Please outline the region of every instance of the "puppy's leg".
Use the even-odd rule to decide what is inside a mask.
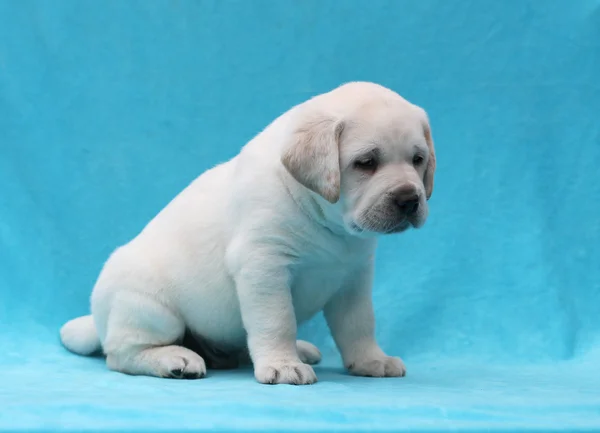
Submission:
[[[356,276],[329,301],[324,310],[325,316],[335,341],[340,351],[346,368],[353,374],[359,376],[384,377],[391,377],[404,376],[406,371],[403,363],[400,358],[387,356],[378,345],[375,339],[375,323],[372,302],[372,283],[373,271],[372,262]]]
[[[286,267],[281,264],[277,267],[277,258],[272,256],[269,260],[250,261],[236,274],[236,284],[244,326],[248,335],[248,347],[254,366],[255,376],[258,382],[269,384],[310,384],[316,382],[317,378],[312,368],[303,362],[298,355],[296,344],[297,325],[289,285],[289,275]],[[261,257],[261,253],[254,251],[254,257]],[[269,257],[266,253],[263,257]]]
[[[199,355],[188,349],[175,344],[183,339],[185,328],[183,321],[170,309],[150,296],[136,293],[125,292],[118,295],[112,304],[107,324],[107,333],[103,346],[107,359],[107,365],[110,369],[132,375],[143,375],[172,378],[184,378],[189,379],[203,377],[206,373],[205,362]]]
[[[298,356],[303,363],[311,365],[316,365],[321,361],[322,357],[321,353],[318,348],[314,345],[306,341],[301,340],[297,340],[296,344]],[[247,365],[253,363],[247,350],[244,350],[239,356],[238,361],[242,364]]]

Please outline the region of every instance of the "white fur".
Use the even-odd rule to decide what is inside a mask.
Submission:
[[[91,315],[69,321],[61,330],[62,343],[70,350],[85,356],[102,349],[107,357],[108,368],[126,373],[170,377],[202,377],[207,370],[202,356],[180,344],[186,328],[223,353],[249,352],[258,382],[308,384],[318,380],[310,364],[319,362],[321,355],[310,343],[296,341],[297,325],[323,310],[346,367],[354,374],[368,376],[402,376],[406,372],[401,360],[385,355],[374,339],[374,316],[370,292],[377,235],[422,225],[427,215],[427,199],[433,182],[425,185],[426,170],[433,170],[435,161],[425,113],[390,90],[372,83],[350,83],[314,98],[284,113],[242,149],[237,157],[202,174],[161,211],[132,241],[116,250],[106,263],[91,295]],[[402,217],[392,199],[396,188],[409,186],[417,192],[420,205],[416,213]],[[359,170],[353,164],[354,158],[378,145],[379,165],[373,173]],[[416,148],[423,153],[426,162],[419,167],[410,165]]]

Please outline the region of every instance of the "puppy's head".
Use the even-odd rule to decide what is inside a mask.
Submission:
[[[351,83],[316,97],[299,107],[293,122],[295,128],[282,154],[282,162],[290,174],[300,183],[329,202],[327,214],[336,216],[350,234],[375,235],[401,232],[410,227],[422,227],[428,215],[428,200],[432,195],[435,166],[434,146],[426,113],[390,90],[372,83]]]

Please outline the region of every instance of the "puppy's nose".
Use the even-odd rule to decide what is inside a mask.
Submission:
[[[394,199],[396,204],[399,208],[403,214],[408,215],[415,213],[419,207],[419,196],[417,191],[415,187],[410,185],[406,185],[399,188],[394,194]]]

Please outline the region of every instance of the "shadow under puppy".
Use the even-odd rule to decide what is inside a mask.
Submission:
[[[227,366],[236,366],[238,356],[248,355],[252,362],[256,379],[262,383],[310,384],[318,380],[311,366],[322,358],[316,346],[296,339],[297,326],[322,310],[347,369],[354,375],[380,377],[405,375],[405,367],[400,359],[386,355],[375,340],[371,289],[377,237],[423,226],[428,214],[428,202],[433,190],[435,154],[426,112],[385,87],[369,82],[352,82],[291,108],[243,147],[236,157],[203,173],[169,203],[133,240],[115,250],[103,267],[91,295],[91,315],[69,321],[61,328],[61,340],[68,350],[85,356],[103,350],[108,368],[128,374],[197,379],[206,373],[205,359],[182,344],[186,330],[203,346],[197,351]]]

